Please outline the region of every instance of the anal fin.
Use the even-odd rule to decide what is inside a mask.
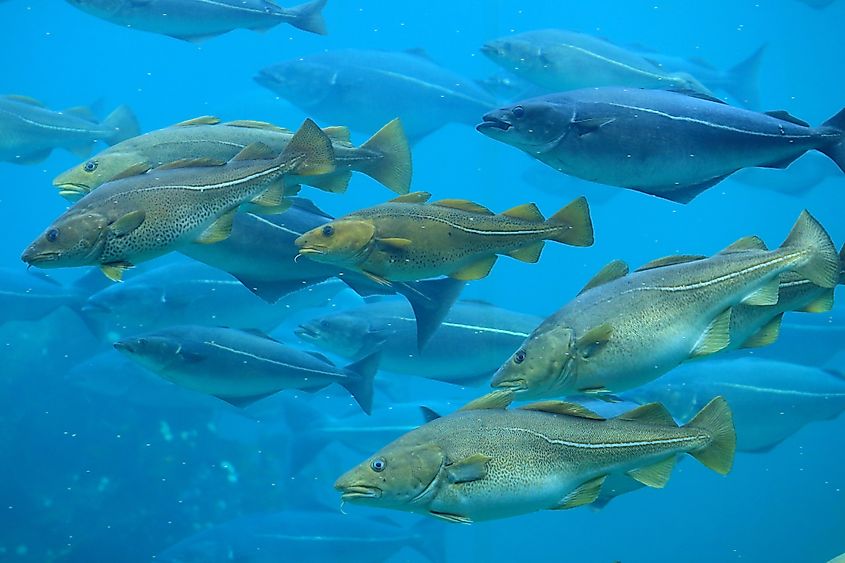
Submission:
[[[554,510],[568,509],[592,503],[598,498],[602,487],[608,475],[602,475],[598,477],[585,482],[580,485],[568,494],[564,498],[558,506],[553,507]]]
[[[509,256],[523,262],[530,263],[535,263],[539,261],[541,253],[544,247],[544,241],[541,240],[512,251],[507,254]]]
[[[742,344],[740,348],[753,348],[766,346],[775,342],[779,335],[783,313],[781,313],[773,318],[762,327]]]
[[[200,244],[213,244],[225,240],[231,235],[233,223],[237,208],[235,208],[225,213],[218,218],[210,225],[203,232],[195,241]]]
[[[488,276],[498,258],[496,254],[484,257],[450,274],[452,278],[464,281],[468,281],[481,279]]]
[[[649,487],[656,488],[663,488],[668,482],[672,472],[677,462],[677,456],[673,455],[649,466],[630,470],[628,473],[629,476],[639,482]]]
[[[716,353],[727,347],[730,343],[730,333],[731,309],[728,308],[717,316],[710,324],[695,345],[690,354],[691,358],[699,357]]]

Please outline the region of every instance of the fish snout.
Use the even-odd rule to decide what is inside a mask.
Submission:
[[[294,334],[302,340],[311,341],[315,341],[319,339],[321,335],[320,331],[315,323],[305,323],[300,325],[294,330]]]
[[[376,499],[382,497],[383,491],[377,487],[356,483],[348,482],[342,477],[334,484],[334,488],[341,493],[341,499],[345,501],[353,501],[363,499]]]
[[[477,131],[487,134],[489,132],[506,132],[514,126],[509,121],[503,118],[501,112],[492,112],[483,116],[483,121],[475,127]]]
[[[130,339],[128,340],[121,340],[114,342],[113,347],[117,350],[123,353],[133,354],[138,352],[140,346],[144,343],[144,339],[138,339],[134,340]]]
[[[523,378],[505,374],[496,374],[491,382],[491,387],[516,392],[523,391],[528,388],[527,380]]]
[[[507,55],[508,51],[506,44],[499,41],[492,41],[484,44],[480,49],[481,53],[489,58],[494,59],[505,57]]]

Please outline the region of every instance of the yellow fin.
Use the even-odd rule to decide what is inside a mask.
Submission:
[[[121,282],[123,277],[124,272],[128,269],[133,267],[133,265],[127,262],[115,262],[117,263],[106,264],[102,264],[99,266],[104,275],[109,279],[116,282]]]
[[[698,341],[691,352],[690,357],[699,357],[716,353],[727,347],[730,343],[731,308],[728,308],[717,316],[710,324]]]
[[[752,235],[750,236],[743,237],[739,239],[719,252],[719,254],[727,254],[735,252],[739,252],[749,250],[768,250],[768,249],[765,243],[760,237]]]
[[[672,456],[651,465],[645,467],[633,469],[627,472],[629,476],[644,485],[654,488],[663,488],[668,482],[672,472],[677,462],[677,456],[673,454]]]
[[[702,449],[689,452],[704,465],[722,475],[728,474],[732,466],[736,445],[736,437],[731,410],[723,397],[719,396],[710,401],[684,428],[697,428],[708,434],[711,440],[708,446]]]
[[[429,511],[429,514],[434,517],[451,523],[468,524],[472,524],[473,522],[470,518],[463,516],[455,514],[439,512],[435,511]]]
[[[505,409],[514,401],[514,392],[510,390],[497,390],[475,399],[466,404],[458,410],[460,411],[475,410],[500,409]]]
[[[580,295],[586,291],[615,280],[625,277],[629,271],[628,265],[624,262],[620,260],[614,260],[606,265],[593,276],[581,290],[578,295]]]
[[[224,123],[222,125],[234,127],[258,129],[274,131],[280,133],[292,133],[289,129],[283,128],[268,122],[251,120],[236,120]]]
[[[475,481],[482,479],[487,475],[488,469],[488,465],[492,458],[488,456],[478,453],[451,464],[446,465],[445,469],[450,483],[458,483]]]
[[[494,216],[492,211],[481,205],[471,201],[463,199],[444,199],[431,203],[436,206],[455,209],[471,213]]]
[[[166,163],[156,167],[156,171],[182,168],[205,167],[213,167],[225,165],[226,161],[202,157],[200,158],[190,158],[182,159]]]
[[[118,237],[121,237],[129,234],[138,228],[145,221],[146,213],[141,210],[135,210],[124,215],[116,220],[110,225],[110,229],[113,234]]]
[[[232,161],[255,160],[266,160],[271,159],[277,156],[276,152],[264,143],[256,142],[246,146],[237,154],[231,159]]]
[[[613,331],[612,326],[608,323],[604,323],[589,330],[583,335],[577,339],[575,346],[581,355],[586,358],[592,356],[605,345],[609,342]]]
[[[557,234],[549,239],[569,245],[586,247],[592,245],[594,241],[594,236],[589,207],[586,199],[582,196],[573,201],[549,218],[544,224],[549,227],[567,227]]]
[[[147,172],[152,168],[151,164],[147,162],[135,164],[125,169],[116,175],[112,177],[109,181],[113,181],[130,177],[138,176]]]
[[[659,403],[649,403],[636,408],[617,417],[621,420],[633,421],[645,424],[676,427],[678,426],[674,419],[667,409]]]
[[[539,261],[544,245],[544,241],[540,240],[518,249],[508,252],[508,256],[523,262],[530,263],[535,263]]]
[[[400,120],[396,118],[386,124],[359,148],[363,151],[375,153],[379,158],[366,159],[359,163],[358,170],[369,176],[396,193],[405,194],[409,192],[412,175],[412,165],[410,148]]]
[[[579,404],[559,401],[545,401],[541,402],[537,402],[524,405],[518,408],[525,410],[529,410],[546,412],[560,415],[564,415],[600,421],[606,420],[605,418]]]
[[[423,203],[429,200],[431,196],[429,192],[418,191],[416,192],[411,192],[389,200],[389,202],[396,203]]]
[[[752,306],[767,306],[776,305],[779,299],[780,281],[778,277],[775,277],[753,292],[742,299],[741,303]]]
[[[680,264],[706,259],[708,257],[701,255],[674,255],[653,260],[641,266],[634,271],[639,272],[663,267]]]
[[[367,271],[361,270],[361,273],[373,282],[383,286],[392,286],[390,281],[382,277]]]
[[[488,275],[492,269],[498,257],[494,254],[480,259],[473,263],[448,275],[452,278],[465,281],[482,279]]]
[[[779,335],[783,313],[780,313],[769,321],[754,334],[741,344],[741,348],[753,348],[766,346],[775,342]]]
[[[828,291],[825,291],[819,296],[811,302],[799,309],[800,312],[817,313],[822,313],[832,311],[834,304],[834,290],[832,289]]]
[[[16,95],[7,95],[3,96],[4,98],[21,103],[38,107],[46,107],[44,103],[34,98],[28,96],[22,95]]]
[[[180,122],[174,125],[176,127],[186,126],[203,125],[215,125],[221,122],[221,119],[215,116],[202,116]]]
[[[270,184],[265,191],[255,197],[250,202],[261,207],[277,207],[282,205],[286,202],[284,200],[286,193],[286,188],[284,183],[280,178]]]
[[[343,143],[350,143],[351,139],[351,134],[349,128],[345,126],[328,126],[321,129],[332,141]]]
[[[412,245],[412,241],[410,239],[394,237],[390,237],[386,238],[377,238],[376,240],[379,244],[395,249],[405,249]]]
[[[824,228],[808,211],[803,210],[786,239],[778,249],[801,249],[810,257],[803,265],[792,268],[794,272],[818,286],[826,288],[833,288],[839,283],[842,272],[842,264],[828,233]]]
[[[315,176],[309,176],[305,182],[308,185],[330,193],[343,193],[347,191],[352,175],[351,171],[341,171],[328,174]]]
[[[565,509],[570,509],[592,503],[598,498],[602,487],[608,475],[602,475],[583,483],[567,494],[559,505],[552,508],[556,510]]]
[[[501,213],[500,215],[532,222],[538,222],[540,223],[546,220],[538,208],[535,203],[527,203],[516,206]]]
[[[213,244],[225,240],[230,236],[233,226],[233,222],[237,209],[232,209],[222,215],[206,228],[206,230],[194,241],[200,244]]]
[[[314,121],[308,118],[294,135],[283,152],[279,157],[279,161],[283,163],[289,160],[294,162],[292,173],[304,176],[324,175],[335,171],[334,151],[330,139],[317,125]]]

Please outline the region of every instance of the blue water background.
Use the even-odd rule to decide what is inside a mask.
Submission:
[[[145,131],[207,113],[229,119],[258,119],[294,128],[307,116],[251,79],[265,65],[329,49],[348,47],[392,49],[423,47],[433,60],[468,77],[481,79],[499,70],[477,50],[484,41],[516,32],[552,26],[591,33],[621,44],[642,44],[664,53],[703,57],[719,68],[728,68],[767,42],[760,82],[761,109],[783,109],[813,124],[820,124],[845,106],[843,67],[845,2],[818,12],[796,1],[729,1],[461,2],[449,1],[405,2],[330,0],[325,13],[331,35],[323,38],[282,25],[264,34],[240,30],[197,45],[108,24],[59,1],[11,0],[0,5],[0,92],[35,96],[56,109],[94,102],[107,110],[122,102],[134,108]],[[25,345],[28,336],[3,333],[0,406],[0,561],[40,561],[46,545],[63,561],[142,561],[204,526],[285,506],[286,454],[276,438],[257,438],[245,427],[243,440],[216,441],[205,432],[213,417],[212,407],[185,409],[135,405],[68,386],[61,377],[69,367],[94,354],[96,346],[71,317],[61,317],[51,325],[32,328],[35,342],[49,332],[51,347]],[[819,562],[845,551],[845,418],[811,425],[766,455],[738,454],[733,472],[723,479],[691,460],[677,468],[666,490],[641,492],[617,500],[602,512],[588,509],[542,513],[470,527],[446,526],[449,562],[553,560],[587,562]],[[491,277],[471,284],[464,294],[512,309],[545,316],[569,300],[595,271],[615,257],[636,264],[671,253],[711,254],[743,235],[758,234],[772,246],[779,244],[802,209],[810,209],[840,245],[845,239],[845,182],[833,177],[809,193],[795,197],[748,187],[728,179],[685,206],[622,190],[609,201],[592,205],[597,244],[588,250],[548,244],[538,265],[500,259]],[[450,124],[414,146],[414,188],[432,192],[436,198],[470,198],[498,211],[531,200],[549,215],[579,194],[580,183],[560,181],[557,195],[526,185],[521,174],[535,163],[523,153],[485,137],[466,125]],[[66,205],[51,186],[52,178],[79,160],[59,149],[45,162],[24,167],[0,162],[0,267],[23,268],[20,252]],[[369,179],[357,174],[347,195],[309,194],[328,211],[340,214],[385,200],[390,193]],[[440,388],[408,381],[407,394],[424,403]],[[167,440],[162,423],[174,432],[197,433],[195,440]],[[782,341],[775,345],[800,356],[801,341]],[[220,467],[224,459],[240,468],[235,482]],[[340,456],[337,475],[359,459]],[[420,560],[411,550],[402,550],[395,560]],[[80,272],[56,272],[58,279],[71,279]],[[842,293],[833,316],[843,314]],[[370,132],[357,131],[354,139],[362,142]],[[352,508],[349,518],[366,513]]]

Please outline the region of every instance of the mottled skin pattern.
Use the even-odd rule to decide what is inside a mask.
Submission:
[[[523,345],[524,360],[518,363],[516,355],[503,365],[493,382],[493,386],[527,385],[527,389],[519,392],[526,397],[552,397],[592,390],[619,391],[635,387],[657,377],[690,358],[695,346],[713,320],[727,309],[734,306],[781,273],[806,262],[813,250],[805,248],[784,248],[773,251],[753,250],[717,255],[706,259],[634,273],[585,291],[541,324]],[[574,342],[588,331],[605,323],[613,327],[609,341],[588,358],[586,350],[578,350]]]
[[[432,484],[418,501],[393,504],[386,497],[349,499],[364,504],[422,513],[442,513],[461,516],[476,521],[507,517],[534,511],[557,508],[574,488],[597,477],[647,466],[674,455],[706,448],[712,441],[711,435],[702,429],[682,428],[615,419],[602,421],[536,411],[495,409],[461,411],[433,421],[401,437],[340,478],[337,486],[359,484],[377,487],[380,478],[390,479],[390,469],[407,458],[407,452],[424,447],[441,455],[441,467],[425,467]],[[466,482],[450,483],[444,467],[477,454],[491,457],[484,478]],[[380,474],[372,471],[371,464],[378,459],[385,461],[385,468]]]
[[[138,164],[147,164],[153,167],[182,159],[201,158],[227,161],[251,143],[261,142],[279,155],[287,146],[295,133],[278,128],[234,126],[226,123],[215,124],[178,125],[140,135],[112,146],[55,178],[53,184],[57,186],[74,186],[87,192],[95,189],[132,166]],[[380,153],[333,139],[332,144],[337,171],[360,170],[364,164],[383,158]],[[290,183],[309,183],[308,177],[291,176]]]

